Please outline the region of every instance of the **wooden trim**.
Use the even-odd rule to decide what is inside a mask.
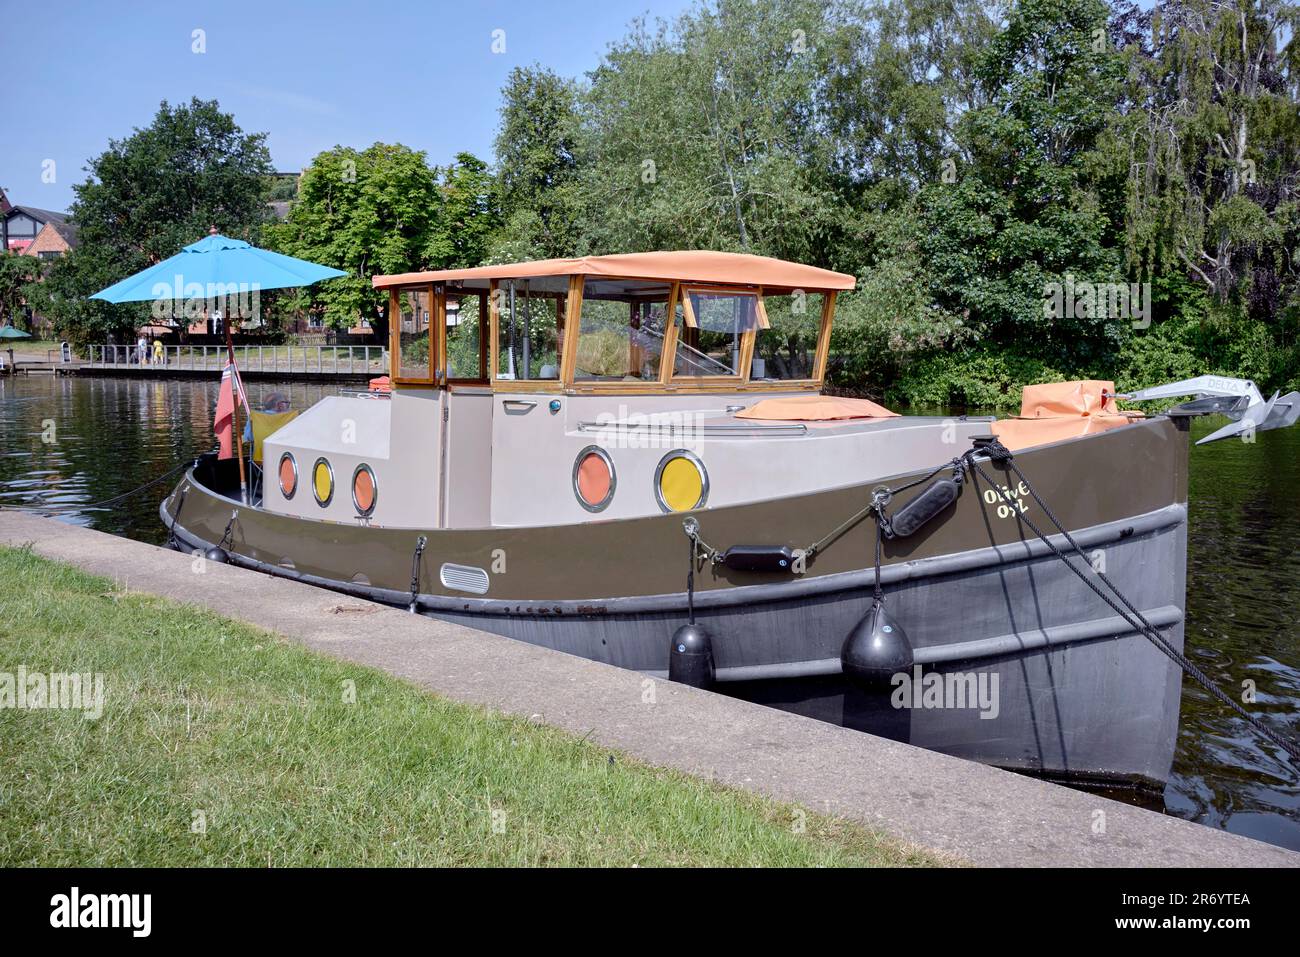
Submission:
[[[546,393],[560,395],[570,391],[559,379],[541,379],[523,380],[497,379],[492,381],[491,385],[493,392],[506,394],[519,393]]]
[[[445,385],[446,378],[445,305],[445,287],[441,284],[431,283],[428,288],[430,309],[429,332],[430,341],[429,356],[429,376],[434,383],[440,386]]]
[[[399,290],[395,287],[390,289],[388,315],[389,325],[390,381],[396,382],[400,375],[401,363],[401,324]]]
[[[771,328],[765,305],[764,291],[763,287],[760,287],[756,306],[757,324],[757,329],[767,330]]]
[[[489,282],[488,299],[489,322],[488,327],[489,355],[488,378],[490,382],[495,382],[499,365],[499,358],[498,329],[499,323],[498,300],[498,281],[494,279]]]
[[[684,319],[685,326],[691,328],[698,328],[698,323],[693,308],[690,297],[690,293],[693,289],[688,287],[683,290],[682,298]]]
[[[752,361],[755,348],[757,330],[752,328],[742,335],[739,361],[740,365],[739,373],[742,380],[748,385],[752,368]]]
[[[675,357],[678,334],[676,322],[676,311],[681,292],[681,283],[673,283],[670,288],[669,299],[667,306],[666,326],[661,358],[660,383],[667,387],[670,383],[675,363]]]
[[[590,395],[603,394],[655,396],[702,393],[740,394],[752,392],[768,393],[773,392],[817,392],[817,384],[809,380],[794,380],[774,382],[741,383],[736,377],[720,378],[687,379],[675,379],[668,387],[654,381],[623,382],[609,381],[580,381],[571,388],[563,390],[568,395]]]
[[[560,373],[560,383],[566,388],[572,386],[575,376],[578,341],[581,334],[581,311],[584,289],[585,276],[575,274],[570,276],[563,330],[564,336]]]
[[[830,333],[832,328],[836,296],[835,290],[824,293],[822,316],[817,349],[813,370],[813,378],[820,388],[824,380],[830,345]]]
[[[490,373],[489,358],[491,326],[488,303],[491,296],[490,290],[483,290],[478,292],[479,310],[479,351],[480,361],[478,381],[490,382]]]

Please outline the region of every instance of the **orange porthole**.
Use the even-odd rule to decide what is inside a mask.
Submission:
[[[352,479],[352,499],[359,516],[368,518],[373,512],[377,502],[377,483],[373,472],[367,464],[361,464],[355,469]]]
[[[283,497],[287,500],[292,499],[297,490],[298,480],[298,472],[295,457],[290,453],[285,451],[280,458],[278,471],[279,477],[279,484]]]
[[[572,482],[575,495],[581,507],[591,512],[599,512],[608,506],[616,489],[616,473],[611,457],[604,449],[593,445],[580,450],[573,465]]]

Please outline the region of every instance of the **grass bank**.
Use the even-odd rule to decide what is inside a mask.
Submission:
[[[934,861],[869,830],[635,762],[555,730],[440,699],[381,673],[329,659],[243,625],[163,599],[121,591],[112,583],[19,550],[0,549],[0,674],[102,673],[106,678],[103,715],[87,721],[80,711],[0,708],[0,865],[179,865],[923,865]]]

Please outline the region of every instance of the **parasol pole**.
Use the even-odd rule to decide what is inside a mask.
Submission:
[[[228,356],[228,360],[232,368],[233,427],[235,439],[237,443],[236,452],[239,465],[240,491],[241,500],[245,505],[249,504],[246,473],[243,452],[242,432],[239,411],[243,391],[236,385],[242,385],[242,381],[238,376],[237,366],[233,349],[233,341],[229,319],[223,319]],[[220,318],[221,312],[215,313]]]

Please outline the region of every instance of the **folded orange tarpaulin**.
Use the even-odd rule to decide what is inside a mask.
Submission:
[[[869,400],[819,395],[790,396],[765,399],[748,408],[736,413],[737,418],[772,420],[817,421],[843,419],[895,417],[899,415]]]
[[[1023,388],[1020,417],[998,420],[992,424],[991,431],[1011,451],[1083,436],[1130,424],[1134,419],[1144,417],[1142,412],[1121,412],[1116,408],[1114,382],[1101,380],[1082,380],[1067,382],[1029,385]]]

